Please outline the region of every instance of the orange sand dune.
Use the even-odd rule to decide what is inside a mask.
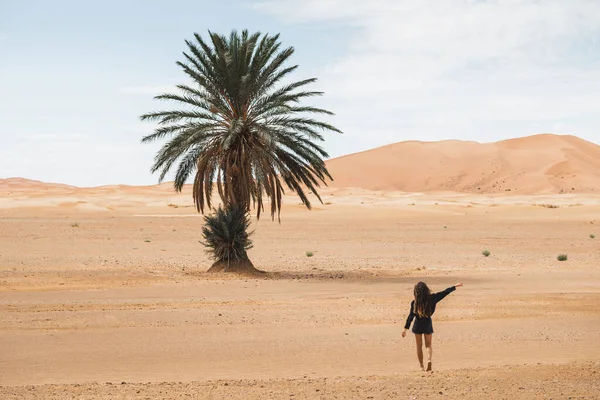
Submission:
[[[406,141],[329,160],[326,164],[335,181],[328,185],[335,189],[354,188],[386,192],[396,191],[417,193],[428,192],[451,192],[489,194],[524,194],[593,193],[600,192],[600,146],[571,135],[540,134],[526,137],[501,141],[494,143],[483,143],[453,140],[434,142]],[[141,186],[114,185],[85,188],[18,178],[0,179],[0,195],[11,195],[25,193],[46,194],[50,193],[89,194],[103,195],[112,194],[156,194],[173,195],[172,182],[165,182],[159,185]],[[184,192],[189,193],[192,185],[186,185]]]
[[[76,189],[76,187],[57,183],[49,183],[40,181],[21,178],[10,178],[4,179],[0,178],[0,194],[7,193],[25,191],[34,191],[38,190],[42,191],[63,190],[69,190]]]
[[[492,193],[515,192],[523,194],[576,193],[596,192],[600,190],[600,146],[570,135],[541,134],[532,136],[489,143],[458,141],[423,142],[415,141],[402,142],[334,159],[327,161],[328,168],[334,178],[331,186],[339,188],[352,187],[383,191],[428,192],[447,191],[474,193]]]

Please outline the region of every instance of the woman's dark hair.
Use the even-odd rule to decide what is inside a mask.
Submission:
[[[423,282],[418,282],[414,287],[414,296],[415,300],[414,307],[414,312],[418,317],[422,318],[431,316],[430,299],[431,292],[427,285]]]

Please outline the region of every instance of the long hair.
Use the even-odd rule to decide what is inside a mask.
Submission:
[[[431,316],[430,299],[431,292],[427,285],[423,282],[418,282],[414,287],[414,296],[415,300],[414,305],[414,312],[418,317],[422,318]]]

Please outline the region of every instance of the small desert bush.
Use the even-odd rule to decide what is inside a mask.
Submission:
[[[594,234],[590,234],[589,236],[592,240],[593,238],[594,240],[595,236]]]
[[[71,227],[75,228],[79,227],[79,224],[77,223],[73,223],[72,222]]]
[[[148,239],[147,238],[144,242],[148,243],[152,242]]]
[[[491,254],[489,250],[486,249],[482,251],[482,255],[486,257],[487,257]]]
[[[557,260],[560,261],[566,261],[568,258],[569,257],[565,254],[561,254],[557,256]]]
[[[311,257],[315,254],[311,251],[307,251],[306,254],[307,257]]]
[[[559,206],[554,204],[540,204],[539,206],[541,207],[553,209],[559,208]]]

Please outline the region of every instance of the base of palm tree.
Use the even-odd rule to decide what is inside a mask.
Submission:
[[[208,273],[229,273],[244,274],[256,276],[265,274],[265,272],[257,269],[249,259],[237,259],[233,260],[221,260],[217,261],[209,268]]]

